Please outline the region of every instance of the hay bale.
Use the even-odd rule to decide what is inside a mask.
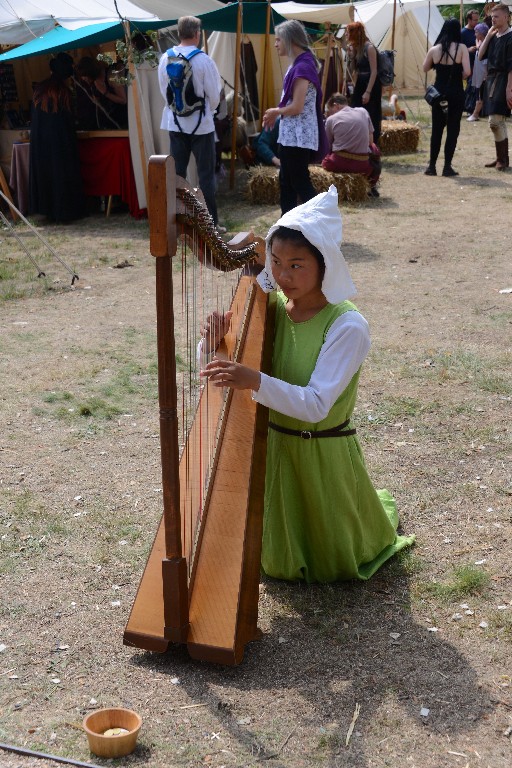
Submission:
[[[254,204],[279,205],[280,198],[279,193],[279,171],[275,167],[265,166],[255,166],[248,169],[248,178],[247,195],[250,201]]]
[[[331,173],[318,166],[314,165],[309,168],[312,183],[317,193],[327,191],[332,183],[336,187],[340,201],[355,202],[360,202],[368,199],[369,184],[365,176],[358,174]],[[248,181],[247,194],[250,201],[254,204],[279,205],[279,174],[277,169],[266,166],[256,166],[248,170]]]
[[[379,141],[379,145],[382,155],[402,154],[416,152],[418,147],[420,135],[419,127],[415,125],[411,125],[403,121],[383,120],[381,124],[381,133]]]
[[[361,202],[368,199],[369,183],[366,177],[361,174],[337,173],[329,172],[319,166],[310,166],[310,174],[313,185],[318,193],[327,191],[332,183],[336,187],[340,201],[355,202]]]

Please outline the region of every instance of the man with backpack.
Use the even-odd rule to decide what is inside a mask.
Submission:
[[[175,161],[177,175],[186,178],[187,168],[192,152],[196,161],[200,187],[210,214],[219,232],[215,192],[215,131],[213,114],[219,103],[222,84],[216,64],[206,53],[200,50],[201,21],[192,15],[179,18],[177,31],[180,42],[161,55],[158,72],[160,89],[165,101],[161,125],[162,129],[170,131],[170,151]]]

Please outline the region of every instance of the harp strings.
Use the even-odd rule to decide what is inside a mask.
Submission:
[[[201,329],[211,312],[224,313],[230,309],[243,266],[233,271],[222,272],[210,265],[215,262],[211,248],[205,242],[203,237],[194,229],[186,228],[186,234],[182,234],[174,269],[180,271],[180,279],[175,275],[174,286],[179,295],[174,295],[177,374],[178,410],[180,417],[180,449],[184,471],[180,475],[182,550],[187,560],[190,574],[193,569],[194,555],[208,498],[229,390],[205,386],[200,374],[201,358],[197,355]],[[240,331],[230,330],[235,335],[234,346],[237,350]],[[231,307],[239,313],[241,308]]]

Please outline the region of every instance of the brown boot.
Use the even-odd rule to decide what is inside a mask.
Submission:
[[[484,165],[485,168],[493,168],[497,166],[498,160],[496,159],[491,162]]]
[[[497,171],[505,171],[509,166],[508,139],[505,139],[496,143],[497,157],[497,161],[495,166]]]
[[[498,142],[495,142],[496,150],[496,159],[484,165],[484,167],[489,168],[497,167],[496,166],[498,162]]]

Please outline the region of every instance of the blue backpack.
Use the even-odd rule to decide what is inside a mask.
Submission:
[[[205,111],[205,97],[196,95],[193,84],[191,58],[204,51],[195,48],[188,56],[176,51],[173,47],[167,51],[168,61],[166,68],[169,82],[167,88],[167,102],[173,112],[175,122],[181,132],[183,131],[177,118],[189,116],[196,112],[199,112],[197,125],[192,132],[193,135],[198,128]]]

